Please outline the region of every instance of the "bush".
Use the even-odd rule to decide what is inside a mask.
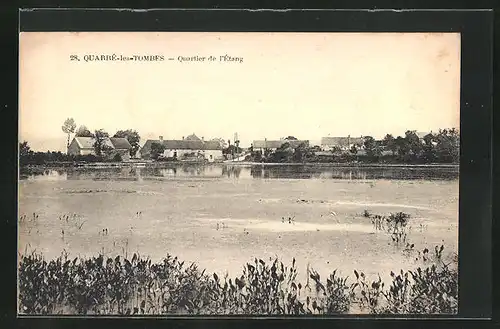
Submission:
[[[118,153],[113,156],[113,161],[116,162],[122,162],[122,156]]]

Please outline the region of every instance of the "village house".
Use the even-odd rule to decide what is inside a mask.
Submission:
[[[346,137],[323,137],[321,140],[321,148],[325,151],[331,151],[337,149],[343,151],[348,151],[354,146],[359,150],[364,149],[364,137],[352,137],[348,136]]]
[[[109,158],[114,158],[118,153],[121,157],[122,161],[130,161],[130,150],[132,147],[126,138],[107,138],[103,141],[109,151],[107,152],[106,156]],[[92,137],[80,137],[76,136],[78,137],[74,137],[68,148],[68,155],[96,155],[94,144],[96,140]]]
[[[154,143],[162,144],[164,146],[165,150],[162,155],[163,157],[181,160],[185,158],[195,158],[199,157],[203,158],[209,162],[222,161],[224,158],[222,152],[222,147],[219,141],[212,140],[210,141],[205,141],[203,137],[200,138],[193,134],[179,140],[165,140],[160,135],[158,140],[147,140],[140,151],[141,157],[143,159],[151,159],[151,148]]]
[[[290,147],[295,148],[304,143],[306,147],[309,147],[309,141],[307,140],[289,140],[285,139],[275,140],[269,140],[265,139],[263,140],[254,140],[252,144],[254,152],[255,151],[260,151],[262,152],[267,149],[267,150],[274,151],[286,143],[289,143]]]

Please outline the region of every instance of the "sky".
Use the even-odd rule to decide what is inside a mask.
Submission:
[[[441,128],[459,127],[460,81],[460,35],[455,33],[207,33],[106,32],[22,32],[20,36],[19,140],[28,140],[30,147],[37,151],[55,150],[64,152],[67,138],[61,127],[66,118],[73,117],[78,126],[85,125],[91,130],[104,129],[112,135],[118,130],[136,129],[142,137],[141,144],[150,138],[179,139],[193,133],[200,137],[232,139],[237,132],[243,148],[258,139],[277,139],[291,135],[317,144],[323,136],[373,136],[380,139],[386,134],[403,135],[407,129],[422,132],[436,131]],[[164,61],[85,61],[86,55],[163,56]],[[196,56],[205,57],[204,61],[180,61],[179,56],[186,58]],[[241,58],[241,62],[220,60],[223,55]],[[77,55],[80,61],[70,60],[70,55]],[[208,56],[214,56],[217,60],[209,61]]]

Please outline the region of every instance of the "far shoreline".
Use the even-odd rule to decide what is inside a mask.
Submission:
[[[317,163],[313,162],[307,163],[268,163],[246,162],[224,162],[223,165],[238,165],[245,166],[243,165],[258,166],[315,166],[319,167],[360,168],[374,167],[381,168],[395,168],[399,167],[404,168],[416,167],[431,168],[459,168],[459,164],[395,164],[365,163]]]
[[[314,162],[304,163],[272,163],[250,162],[214,162],[210,163],[196,162],[154,162],[133,161],[129,162],[117,162],[97,163],[75,164],[68,164],[58,163],[38,165],[27,165],[18,167],[21,170],[40,169],[44,170],[69,169],[101,169],[124,168],[142,168],[146,169],[155,168],[169,168],[183,166],[241,166],[276,167],[280,166],[285,167],[297,167],[301,166],[331,168],[373,168],[388,169],[397,168],[406,169],[419,168],[426,169],[430,168],[435,169],[459,169],[459,164],[409,164],[369,163],[318,163]]]

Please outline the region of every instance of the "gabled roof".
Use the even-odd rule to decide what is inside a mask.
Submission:
[[[321,145],[326,146],[332,146],[330,147],[336,146],[340,147],[344,146],[345,147],[349,146],[349,142],[351,145],[355,144],[360,145],[364,143],[364,139],[359,137],[323,137],[321,140]]]
[[[74,140],[76,140],[77,144],[78,145],[80,149],[93,149],[94,147],[95,139],[92,137],[75,137]],[[105,145],[110,148],[115,148],[110,139],[108,138],[106,139],[105,140]]]
[[[189,140],[183,139],[185,140],[162,140],[164,141],[156,140],[147,140],[146,142],[140,150],[143,155],[150,152],[152,144],[155,143],[162,144],[166,149],[173,150],[222,150],[221,144],[217,141],[208,141],[204,142],[200,140]]]
[[[81,149],[93,149],[94,139],[91,137],[75,137],[74,139],[77,143],[78,147]]]
[[[151,147],[153,143],[157,143],[161,144],[163,142],[159,140],[152,140],[150,139],[145,142],[145,143],[141,148],[140,150],[141,154],[146,154],[150,152],[151,151]]]
[[[257,141],[253,141],[253,147],[256,148],[278,148],[281,146],[282,142],[283,141],[269,140],[255,140]]]
[[[220,142],[215,140],[210,140],[212,141],[208,141],[204,142],[205,151],[206,150],[222,150],[222,147]]]
[[[289,143],[292,148],[296,148],[297,147],[301,144],[303,143],[307,145],[309,145],[309,141],[307,140],[254,140],[252,144],[254,148],[264,148],[262,149],[269,148],[278,148],[282,145],[286,143]]]
[[[165,140],[164,139],[163,144],[166,149],[181,149],[196,150],[200,150],[204,149],[204,143],[200,140],[201,141],[193,140]]]
[[[110,138],[110,140],[113,145],[115,149],[124,149],[129,150],[133,147],[131,145],[126,138]]]
[[[105,145],[112,149],[124,149],[128,150],[132,147],[126,138],[106,138],[105,141]],[[91,137],[75,137],[74,139],[77,143],[80,149],[92,149],[94,148],[95,138]]]
[[[200,141],[202,140],[198,137],[194,134],[194,133],[190,135],[185,138],[185,140],[190,141]]]

